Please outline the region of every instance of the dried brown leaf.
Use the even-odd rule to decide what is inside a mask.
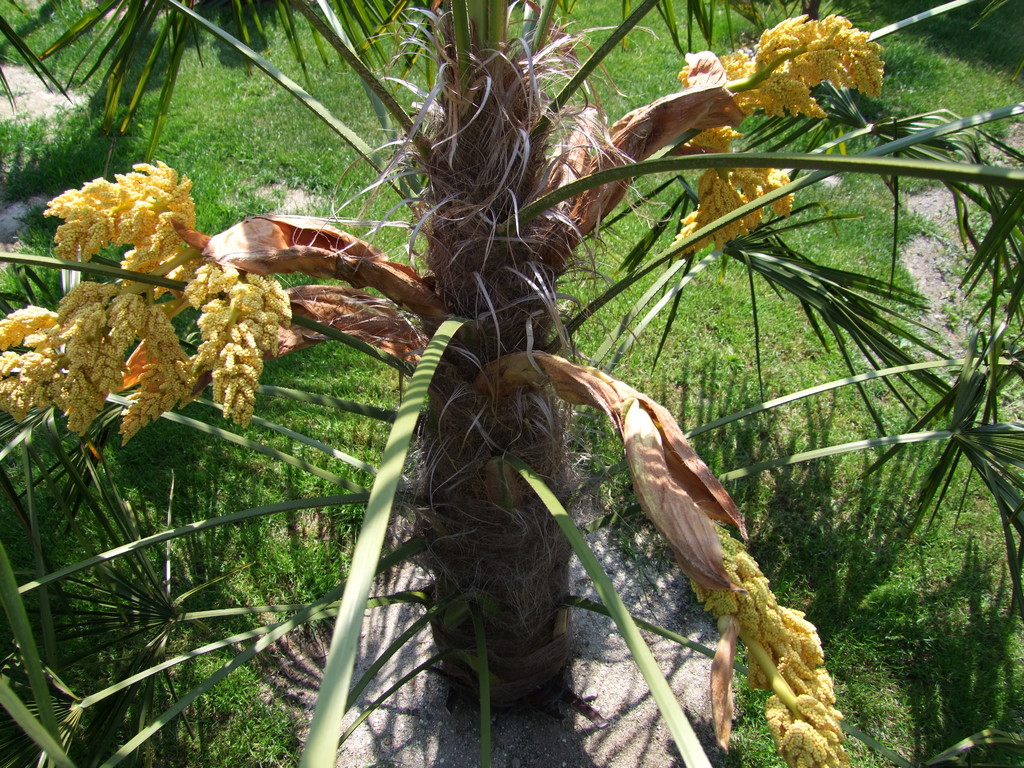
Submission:
[[[147,367],[155,362],[148,354],[145,343],[141,342],[135,349],[126,361],[127,371],[123,378],[122,385],[122,389],[128,389],[138,384],[140,378]]]
[[[735,589],[724,567],[721,543],[713,523],[706,517],[686,488],[675,481],[669,469],[660,431],[648,413],[638,401],[634,401],[625,414],[623,436],[626,456],[633,476],[634,486],[640,505],[673,550],[680,568],[693,580],[706,589]]]
[[[718,619],[720,638],[711,667],[711,699],[714,725],[717,741],[723,750],[728,751],[734,713],[734,703],[732,685],[736,648],[741,626],[739,621],[734,616],[724,615]]]
[[[669,468],[677,482],[686,487],[704,513],[710,517],[733,525],[747,538],[744,519],[730,495],[692,447],[670,413],[662,406],[642,393],[638,393],[638,399],[654,420],[661,432],[667,450]]]
[[[625,164],[644,160],[676,140],[687,131],[737,125],[745,118],[729,91],[720,84],[711,84],[713,77],[711,63],[702,61],[704,83],[664,97],[630,112],[610,127],[610,145],[599,149],[582,170],[584,175]],[[592,230],[597,224],[622,198],[628,186],[629,180],[607,184],[574,197],[571,210],[579,231],[584,234]]]
[[[407,360],[415,360],[427,341],[423,334],[388,302],[370,294],[346,286],[324,285],[293,286],[287,290],[294,314],[315,320],[357,338],[388,353]],[[276,357],[325,341],[327,337],[308,328],[294,325],[287,329],[279,329]]]
[[[279,274],[299,272],[310,276],[343,280],[356,288],[368,287],[378,291],[400,307],[424,316],[442,316],[447,314],[446,307],[429,285],[411,267],[389,261],[385,254],[366,242],[327,224],[302,218],[275,216],[260,216],[247,219],[210,239],[203,251],[203,255],[221,264],[256,274]]]
[[[720,542],[708,517],[733,524],[746,536],[743,518],[726,490],[692,448],[672,416],[665,408],[644,394],[596,369],[578,365],[557,356],[536,352],[507,355],[486,368],[476,381],[479,390],[499,398],[517,387],[550,385],[566,402],[597,407],[608,415],[622,438],[641,505],[674,549],[684,571],[702,585],[716,589],[734,589],[723,569]]]
[[[607,132],[607,128],[598,109],[594,107],[587,107],[576,115],[572,127],[567,133],[557,150],[550,178],[544,192],[553,190],[577,180],[587,174],[592,164],[594,154],[611,145],[611,139]]]
[[[728,79],[726,70],[719,57],[709,50],[686,54],[685,59],[688,66],[687,81],[691,87],[714,86],[724,86]]]
[[[172,219],[171,224],[181,239],[188,245],[201,251],[206,247],[211,238],[207,235],[194,229],[189,228]]]

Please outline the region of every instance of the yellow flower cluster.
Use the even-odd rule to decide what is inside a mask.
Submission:
[[[211,263],[201,267],[186,290],[186,299],[203,313],[198,322],[203,340],[193,361],[193,370],[198,376],[212,371],[214,400],[222,404],[225,416],[244,426],[250,422],[255,401],[255,392],[262,369],[264,352],[276,351],[278,326],[290,323],[291,313],[288,296],[274,279],[257,275],[240,275],[237,270]]]
[[[19,310],[0,321],[0,348],[4,349],[0,366],[0,407],[21,420],[32,406],[56,405],[69,416],[69,428],[83,433],[103,406],[107,393],[121,388],[125,368],[124,351],[134,338],[134,329],[143,300],[135,294],[120,295],[116,285],[84,282],[68,293],[62,300],[57,314],[34,306]],[[30,350],[20,354],[7,350],[13,346],[24,346]]]
[[[45,309],[29,306],[0,319],[0,350],[4,350],[0,355],[0,408],[12,414],[20,421],[35,404],[62,405],[63,401],[61,367],[54,351],[59,342],[56,337],[59,330],[57,314]],[[20,354],[7,350],[13,346],[24,346],[30,350]]]
[[[720,531],[727,571],[734,583],[742,586],[747,593],[705,589],[694,583],[695,590],[707,609],[719,617],[734,616],[741,625],[740,637],[747,645],[750,658],[748,681],[751,687],[775,690],[766,707],[767,718],[780,753],[793,768],[835,768],[849,765],[849,758],[843,747],[843,736],[840,725],[843,716],[835,707],[835,697],[831,678],[823,665],[823,652],[815,627],[805,620],[802,613],[779,605],[758,565],[738,541]]]
[[[879,56],[880,46],[868,40],[868,34],[853,27],[849,19],[831,14],[823,20],[812,20],[805,16],[789,19],[762,34],[754,57],[738,51],[720,59],[736,104],[747,115],[759,109],[770,115],[782,116],[786,112],[824,117],[825,113],[811,95],[811,89],[827,79],[839,86],[855,88],[870,96],[877,96],[881,90],[883,65]],[[790,179],[783,171],[775,169],[738,169],[727,171],[708,170],[699,180],[699,207],[683,220],[677,242],[744,204],[788,183]],[[725,226],[687,250],[696,250],[712,242],[720,249],[730,238],[751,232],[764,218],[761,208]],[[728,127],[703,131],[690,145],[710,152],[729,152],[732,139],[740,135]],[[774,203],[775,213],[787,216],[792,208],[793,196],[787,196]],[[684,85],[689,85],[690,67],[686,66],[678,75]]]
[[[125,441],[159,415],[194,396],[198,380],[212,372],[215,399],[224,405],[225,414],[244,426],[250,420],[264,353],[277,351],[277,325],[290,323],[290,299],[273,278],[239,274],[236,270],[204,263],[198,251],[185,246],[173,226],[194,226],[194,208],[189,196],[190,182],[165,165],[135,165],[136,172],[116,177],[116,184],[98,179],[52,200],[46,214],[67,219],[57,230],[58,256],[86,260],[108,245],[134,245],[121,262],[125,269],[186,279],[185,294],[160,303],[154,300],[167,290],[129,281],[114,283],[83,282],[63,297],[57,313],[31,306],[0,319],[0,407],[21,421],[32,407],[56,406],[68,415],[70,429],[84,434],[110,392],[133,390],[120,428]],[[198,322],[204,340],[193,360],[182,349],[170,318],[191,304],[203,313]],[[137,339],[141,341],[126,362],[126,352]]]
[[[108,392],[120,390],[125,370],[124,357],[127,346],[134,338],[134,327],[140,308],[141,296],[120,295],[117,285],[83,282],[62,299],[57,315],[61,329],[58,338],[62,342],[66,364],[67,403],[63,408],[68,416],[70,429],[83,433],[103,406]]]
[[[745,204],[789,183],[790,179],[783,170],[769,168],[741,168],[728,170],[710,169],[701,176],[698,185],[699,206],[682,220],[677,242]],[[719,249],[730,239],[753,231],[763,220],[764,208],[759,208],[735,220],[693,245],[689,250],[697,250],[712,242]],[[705,130],[692,140],[691,144],[706,151],[723,153],[728,152],[733,139],[742,135],[728,127]],[[792,209],[793,195],[787,195],[773,202],[775,215],[788,216]]]
[[[146,308],[136,329],[142,341],[129,360],[129,368],[137,381],[138,389],[131,394],[132,403],[124,413],[120,431],[125,442],[137,433],[140,428],[158,418],[163,413],[190,399],[194,396],[195,382],[191,361],[181,348],[177,335],[170,320],[160,305],[150,304]]]
[[[823,112],[810,96],[809,89],[827,80],[838,86],[853,88],[875,98],[881,91],[883,67],[879,54],[881,47],[869,41],[867,33],[853,27],[850,21],[842,16],[831,15],[821,20],[812,20],[805,16],[789,19],[763,33],[758,44],[756,62],[758,70],[770,67],[781,61],[765,82],[757,87],[762,99],[761,107],[769,114],[781,114],[784,108],[796,115],[801,112],[822,117]]]
[[[123,257],[122,268],[139,272],[168,274],[175,279],[187,279],[188,262],[195,262],[199,254],[189,251],[173,229],[174,224],[191,228],[195,226],[194,204],[190,196],[191,181],[163,163],[155,165],[139,164],[134,166],[135,172],[115,177],[115,184],[99,177],[80,189],[67,191],[50,202],[44,214],[65,219],[57,229],[55,254],[61,259],[87,261],[107,245],[134,245]]]
[[[822,117],[825,113],[810,95],[810,89],[827,80],[837,85],[856,89],[872,97],[878,96],[882,86],[883,64],[879,56],[882,47],[869,41],[868,33],[855,29],[846,17],[832,15],[820,20],[813,20],[805,16],[789,19],[762,34],[753,58],[739,51],[721,59],[737,104],[747,115],[759,108],[768,114],[781,116],[786,112]],[[689,66],[680,72],[679,79],[687,85],[689,72]]]

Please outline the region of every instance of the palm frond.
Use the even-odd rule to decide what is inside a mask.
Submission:
[[[337,750],[340,723],[345,711],[364,608],[399,483],[403,466],[419,413],[443,351],[463,321],[449,319],[441,325],[428,345],[414,374],[388,439],[353,554],[348,583],[336,622],[321,689],[301,764],[305,766],[318,766],[333,760]]]
[[[711,765],[679,703],[660,670],[655,659],[639,632],[635,623],[611,582],[569,515],[555,495],[539,476],[519,459],[507,455],[504,460],[518,471],[545,503],[583,564],[601,599],[611,615],[642,672],[686,764],[695,768]]]

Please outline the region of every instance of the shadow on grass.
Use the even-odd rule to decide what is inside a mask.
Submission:
[[[983,21],[978,21],[989,3],[977,3],[918,23],[896,33],[902,37],[911,36],[920,40],[938,53],[1000,70],[1011,76],[1024,54],[1024,28],[1019,22],[1019,9],[1008,3]],[[864,15],[873,21],[872,27],[880,27],[930,9],[940,4],[931,0],[908,2],[902,0],[869,0],[869,10]]]
[[[102,117],[102,100],[94,96],[87,106],[68,114],[45,129],[42,123],[38,125],[11,123],[11,143],[2,160],[5,198],[19,201],[38,194],[55,195],[64,190],[79,187],[83,181],[106,175],[112,169],[127,169],[140,160],[145,147],[144,137],[104,135],[99,127]]]
[[[850,723],[912,759],[926,759],[986,726],[1018,730],[1024,714],[1024,692],[1020,688],[1021,630],[1010,607],[1010,589],[998,519],[984,494],[968,494],[956,525],[953,521],[965,473],[946,499],[945,519],[911,536],[905,526],[935,447],[912,445],[874,474],[864,474],[878,453],[861,454],[779,468],[729,486],[741,510],[764,509],[763,515],[749,519],[750,547],[783,604],[803,610],[820,631],[829,668],[836,680],[839,705]],[[826,396],[788,406],[789,416],[770,412],[697,437],[698,450],[717,471],[850,440],[841,424],[844,405]],[[694,390],[685,423],[697,425],[760,400],[754,387],[711,369],[681,376],[682,388]]]

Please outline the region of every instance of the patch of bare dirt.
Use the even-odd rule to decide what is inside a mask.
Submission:
[[[3,75],[11,91],[11,100],[0,94],[0,122],[10,120],[57,119],[62,113],[74,108],[84,102],[84,97],[75,93],[62,94],[51,89],[26,67],[5,64],[2,68]],[[16,248],[19,234],[23,229],[26,217],[31,213],[44,207],[51,197],[47,195],[37,195],[23,201],[0,203],[0,251],[11,251]],[[3,180],[4,166],[0,156],[0,202],[4,198]]]
[[[0,68],[11,91],[11,99],[0,98],[0,120],[50,118],[58,116],[62,110],[70,109],[84,103],[84,96],[70,91],[65,95],[52,89],[37,77],[35,73],[27,67],[7,64]]]
[[[960,283],[966,252],[956,227],[955,210],[952,194],[944,187],[933,187],[908,196],[902,202],[908,211],[920,215],[931,223],[930,231],[918,234],[905,245],[900,256],[901,262],[914,280],[917,291],[928,301],[929,308],[921,320],[938,334],[942,345],[948,353],[955,356],[962,355],[971,329],[965,321],[953,319],[964,316],[965,298]],[[1011,146],[1019,150],[1024,147],[1024,123],[1018,121],[1010,127],[1006,141]],[[991,153],[987,161],[999,164],[1003,156]]]
[[[951,320],[952,315],[959,314],[964,302],[956,264],[965,257],[965,251],[955,228],[954,205],[951,193],[943,187],[924,190],[907,197],[903,202],[907,210],[922,216],[935,225],[934,232],[918,234],[905,245],[901,253],[901,262],[914,280],[916,289],[928,302],[928,309],[921,320],[938,334],[944,347],[953,355],[961,354],[969,329],[965,323]]]
[[[322,197],[303,190],[289,187],[279,183],[259,188],[257,194],[274,202],[275,206],[269,213],[277,215],[295,215],[306,216],[323,215],[325,211],[330,210],[330,202]]]
[[[569,672],[569,685],[612,723],[602,729],[585,716],[563,706],[561,721],[539,711],[498,711],[492,716],[494,768],[670,768],[683,765],[648,689],[611,619],[582,610],[573,610],[574,661]],[[385,766],[390,768],[467,767],[479,765],[479,711],[472,704],[456,699],[448,710],[448,687],[438,674],[426,671],[413,679],[358,726],[339,752],[338,768]],[[657,566],[625,559],[607,532],[591,536],[591,544],[629,609],[636,615],[712,647],[719,637],[713,620],[696,602],[687,579],[672,565]],[[265,698],[284,708],[295,721],[300,740],[307,732],[329,644],[330,626],[280,641],[266,680]],[[646,638],[714,764],[719,754],[712,732],[709,692],[710,661],[706,656],[649,634]],[[362,649],[355,679],[421,614],[416,606],[400,605],[367,612],[362,633]],[[345,725],[392,684],[434,653],[429,630],[423,631],[392,658],[353,708]],[[423,588],[428,580],[423,572],[410,568],[399,573],[382,591]],[[578,562],[574,564],[572,585],[577,594],[597,600],[589,579]]]
[[[25,201],[17,201],[9,203],[0,203],[0,252],[14,250],[18,243],[18,236],[23,230],[26,217],[33,211],[42,209],[46,205],[50,198],[44,194],[31,197]],[[3,194],[3,187],[0,183],[0,198]]]

